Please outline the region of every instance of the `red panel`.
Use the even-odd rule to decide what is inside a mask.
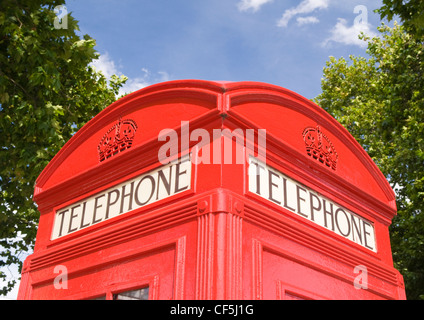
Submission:
[[[106,296],[110,299],[110,294],[149,286],[150,298],[163,299],[172,299],[173,295],[175,251],[175,248],[167,247],[158,249],[152,254],[151,252],[141,256],[101,266],[95,267],[75,275],[71,274],[69,275],[66,289],[55,289],[51,282],[44,283],[33,286],[33,294],[32,299],[90,299],[102,296]]]
[[[247,286],[249,278],[247,271],[244,280],[245,290],[250,287],[253,299],[305,299],[309,300],[346,299],[362,299],[366,300],[391,299],[403,299],[403,295],[398,296],[398,273],[393,271],[377,260],[362,257],[353,251],[349,257],[342,254],[347,250],[336,246],[331,249],[325,248],[324,239],[317,238],[312,242],[306,236],[303,241],[296,239],[295,234],[285,234],[282,228],[274,228],[272,233],[268,232],[263,228],[258,228],[248,224],[244,224],[244,252],[248,253],[245,257],[244,270],[251,270],[251,287]],[[249,300],[249,295],[244,296]],[[362,270],[366,271],[366,276]]]

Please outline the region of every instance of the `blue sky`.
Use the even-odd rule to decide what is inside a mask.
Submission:
[[[123,91],[131,92],[149,85],[168,80],[189,79],[240,81],[261,81],[281,86],[294,91],[310,99],[316,97],[320,92],[323,67],[330,56],[347,58],[350,54],[366,56],[364,43],[357,39],[360,29],[369,35],[378,34],[377,29],[381,22],[374,10],[382,6],[381,0],[228,0],[67,0],[66,8],[79,22],[81,34],[88,34],[97,41],[96,49],[101,55],[95,66],[109,76],[114,73],[126,75],[129,79]],[[7,299],[16,299],[17,287],[8,295]],[[18,277],[16,268],[12,267],[8,271]]]
[[[357,38],[358,31],[362,30],[369,34],[376,34],[380,19],[373,11],[382,5],[381,0],[307,0],[301,1],[283,0],[67,0],[66,8],[79,22],[81,34],[88,34],[97,41],[97,50],[102,55],[96,66],[107,75],[114,73],[126,75],[129,79],[124,91],[134,91],[151,84],[168,80],[193,79],[239,81],[261,81],[281,86],[294,91],[308,98],[313,98],[319,94],[323,68],[329,56],[366,55],[364,46]]]

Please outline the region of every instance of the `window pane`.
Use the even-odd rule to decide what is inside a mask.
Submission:
[[[145,288],[138,289],[119,293],[113,295],[113,300],[148,300],[149,291],[149,287],[145,287]]]

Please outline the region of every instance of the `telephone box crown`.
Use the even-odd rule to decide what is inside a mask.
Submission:
[[[321,130],[320,126],[314,127],[308,127],[304,130],[303,135],[306,147],[306,151],[308,155],[320,162],[333,169],[336,170],[338,158],[338,155],[332,143],[329,139]]]
[[[137,124],[132,119],[126,119],[122,120],[121,117],[116,124],[111,127],[103,137],[100,142],[98,146],[99,157],[99,161],[101,162],[127,149],[131,148],[135,134],[137,130]]]

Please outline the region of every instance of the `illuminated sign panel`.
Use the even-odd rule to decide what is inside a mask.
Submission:
[[[258,195],[325,228],[370,250],[376,251],[375,232],[373,224],[365,219],[328,199],[279,172],[253,157],[249,158],[249,191]]]
[[[191,188],[191,163],[189,155],[188,155],[176,161],[172,162],[157,169],[110,188],[95,195],[61,209],[56,212],[51,239],[56,239],[90,226],[134,210],[157,201],[161,200]]]

